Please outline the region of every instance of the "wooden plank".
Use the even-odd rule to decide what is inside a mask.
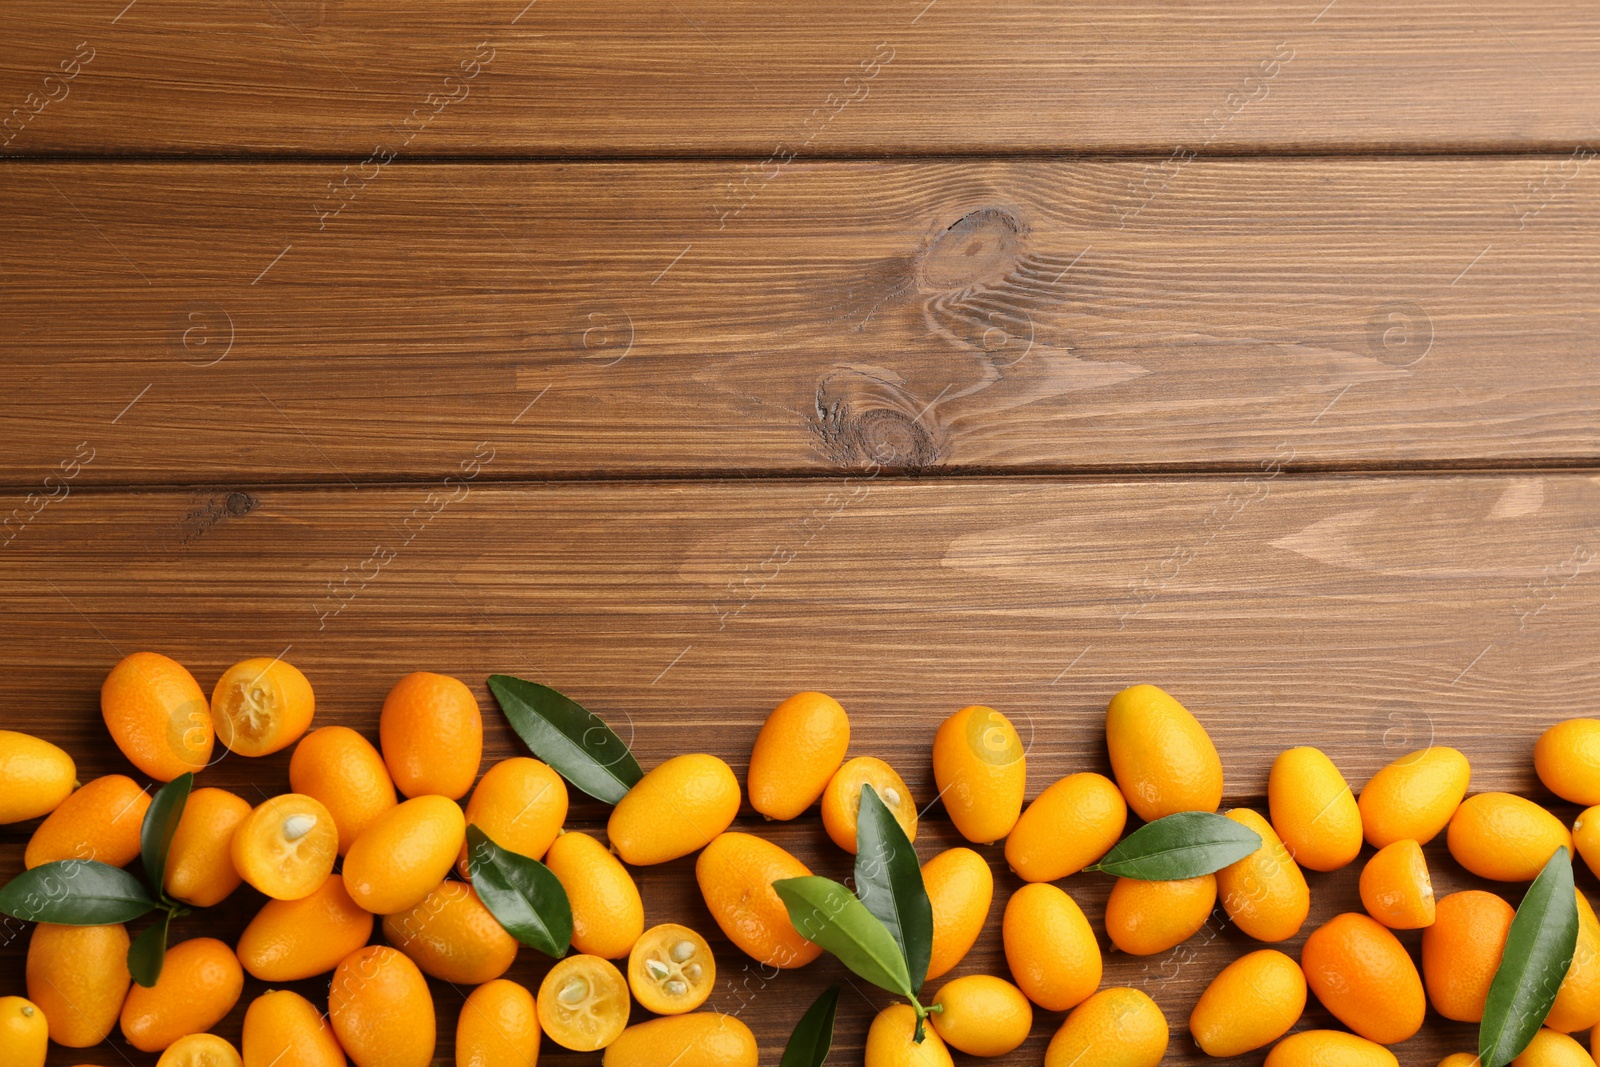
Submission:
[[[442,477],[492,437],[491,478],[905,468],[1060,471],[1591,463],[1600,452],[1591,339],[1600,270],[1600,199],[1581,194],[1588,170],[1530,200],[1527,187],[1563,164],[1546,159],[1194,161],[1155,186],[1141,161],[800,164],[757,189],[737,216],[716,214],[734,163],[398,165],[332,199],[341,164],[19,164],[0,172],[9,220],[0,245],[8,269],[0,312],[0,358],[10,370],[0,432],[12,448],[12,504],[80,450],[79,483],[245,483]]]
[[[770,0],[634,0],[599,6],[568,0],[433,0],[408,6],[402,19],[379,0],[171,0],[159,4],[103,0],[68,5],[14,0],[3,15],[8,48],[0,66],[4,151],[314,152],[365,155],[378,143],[407,154],[624,154],[739,153],[752,158],[953,151],[1198,150],[1571,147],[1592,139],[1600,88],[1600,12],[1579,0],[1402,0],[1251,0],[1187,4],[1018,0],[1000,7],[949,0],[823,0],[801,10]]]
[[[1547,723],[1592,712],[1597,700],[1595,525],[1600,479],[1580,474],[1344,478],[1258,473],[1248,476],[1114,482],[1062,479],[648,483],[416,487],[76,493],[45,510],[0,556],[0,698],[8,725],[35,730],[75,752],[84,777],[128,768],[105,741],[97,710],[98,682],[121,653],[149,647],[179,657],[207,687],[236,658],[280,652],[308,672],[319,694],[319,719],[372,731],[384,691],[405,671],[434,668],[469,680],[490,709],[489,758],[516,750],[481,685],[488,672],[509,670],[559,686],[610,719],[648,767],[682,750],[712,750],[743,773],[759,722],[779,698],[805,686],[834,692],[853,714],[853,751],[890,758],[924,804],[935,798],[927,750],[939,719],[967,702],[985,701],[1011,714],[1029,740],[1030,796],[1066,772],[1106,768],[1100,722],[1107,697],[1130,682],[1156,681],[1180,696],[1207,724],[1225,759],[1229,804],[1260,804],[1270,759],[1292,743],[1323,746],[1357,786],[1388,760],[1430,742],[1457,745],[1474,761],[1474,789],[1511,789],[1545,799],[1531,770],[1531,744]],[[1250,944],[1225,929],[1154,961],[1108,956],[1108,983],[1150,982],[1175,1028],[1170,1063],[1200,1064],[1181,1026],[1205,981]],[[772,1054],[803,1007],[839,970],[822,963],[744,992],[721,985],[713,1005],[742,1012]],[[649,916],[710,928],[684,862],[642,873]],[[205,779],[248,795],[287,787],[282,755],[258,762],[223,757]],[[770,832],[823,872],[844,873],[844,857],[825,843],[814,818],[770,828],[747,816],[744,825]],[[1433,1021],[1400,1055],[1420,1064],[1469,1045],[1469,1029]],[[1355,868],[1314,880],[1317,918],[1355,907]],[[847,997],[838,1058],[857,1057],[875,994]],[[185,929],[232,934],[251,909],[245,897]],[[0,995],[20,990],[21,935],[0,948]],[[996,912],[968,970],[1000,969]],[[1097,920],[1107,886],[1083,876],[1067,883]],[[1025,1050],[998,1063],[1036,1063],[1056,1019],[1043,1018]],[[1436,847],[1431,856],[1441,892],[1471,884]],[[919,842],[929,853],[954,839],[936,807]],[[0,833],[0,864],[14,870],[26,825]],[[52,1064],[124,1062],[108,1048]],[[581,804],[573,825],[598,826],[604,812]],[[543,966],[528,954],[515,973],[535,982]],[[736,955],[722,952],[728,976],[745,981]],[[1001,900],[1017,884],[1000,870]]]

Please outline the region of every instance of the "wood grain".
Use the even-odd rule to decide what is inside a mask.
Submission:
[[[1592,711],[1597,699],[1595,548],[1600,479],[1581,474],[1328,478],[1260,471],[1247,476],[1117,481],[1024,478],[924,481],[849,479],[489,486],[468,477],[439,486],[75,493],[43,510],[0,554],[0,701],[7,726],[35,730],[77,754],[82,777],[130,769],[106,742],[97,714],[98,682],[121,654],[145,647],[177,656],[208,687],[234,659],[283,653],[317,686],[319,718],[372,732],[384,692],[403,672],[432,668],[467,679],[493,712],[482,679],[500,670],[554,684],[608,718],[649,766],[689,747],[713,751],[743,775],[753,737],[770,706],[801,687],[834,693],[853,714],[853,751],[890,758],[924,804],[935,798],[927,752],[937,722],[963,704],[985,701],[1010,714],[1029,741],[1030,796],[1066,772],[1106,768],[1100,720],[1108,696],[1138,680],[1165,685],[1204,719],[1224,756],[1229,804],[1260,804],[1270,759],[1291,743],[1323,746],[1357,787],[1385,762],[1429,742],[1456,745],[1474,761],[1474,789],[1511,789],[1547,800],[1531,771],[1531,744],[1546,724]],[[1108,983],[1150,983],[1175,1029],[1168,1063],[1200,1064],[1182,1023],[1207,980],[1249,944],[1223,928],[1155,961],[1108,956]],[[720,984],[713,1006],[744,1012],[773,1062],[790,1025],[839,968],[828,962],[763,984],[719,941],[725,972],[748,992]],[[641,872],[649,917],[710,928],[685,862]],[[259,762],[222,757],[205,779],[252,797],[287,787],[282,755]],[[823,872],[843,874],[845,862],[811,818],[767,831]],[[1470,1045],[1470,1029],[1434,1020],[1400,1055],[1421,1064]],[[1314,920],[1355,907],[1354,868],[1314,879]],[[847,996],[837,1062],[855,1061],[877,993]],[[232,935],[252,910],[244,894],[186,930]],[[13,927],[0,954],[0,994],[19,992],[23,938]],[[998,970],[998,906],[967,970]],[[956,842],[937,808],[918,839],[923,856]],[[1440,892],[1472,884],[1436,846],[1430,854]],[[1097,921],[1107,885],[1082,876],[1067,883]],[[1056,1019],[1043,1017],[1026,1047],[1000,1064],[1036,1063]],[[15,871],[29,824],[0,832],[0,866]],[[104,1047],[51,1064],[153,1062]],[[488,758],[512,755],[515,739],[491,712]],[[599,806],[579,804],[573,825],[599,826]],[[439,990],[446,1037],[459,993]],[[514,973],[535,982],[543,967],[529,952]],[[554,1065],[594,1062],[546,1051]],[[1000,900],[1016,885],[1001,871]]]
[[[0,310],[0,358],[10,373],[0,432],[11,447],[7,511],[80,447],[93,454],[77,484],[331,482],[443,477],[488,437],[497,443],[489,478],[855,470],[1065,471],[1523,465],[1592,463],[1600,452],[1591,336],[1600,299],[1600,200],[1584,193],[1589,169],[1529,200],[1528,187],[1564,164],[1544,156],[1525,160],[1196,160],[1153,187],[1140,161],[799,163],[763,185],[741,213],[720,221],[716,209],[734,163],[392,165],[333,199],[341,164],[17,164],[0,171],[0,192],[10,209],[0,248],[8,267]]]
[[[597,6],[572,0],[428,0],[397,10],[378,0],[89,0],[81,5],[12,0],[3,16],[8,49],[0,62],[0,104],[13,123],[0,136],[6,152],[367,153],[378,143],[414,154],[802,154],[1102,150],[1170,152],[1176,144],[1213,151],[1537,148],[1564,151],[1593,139],[1600,96],[1600,11],[1579,0],[1336,0],[1213,0],[1176,6],[1154,2],[1014,0],[1001,6],[952,0],[820,0],[801,11],[772,0],[630,0]]]
[[[501,670],[556,685],[608,718],[648,766],[688,749],[715,751],[741,774],[765,712],[798,688],[827,689],[852,711],[855,751],[890,758],[928,809],[917,844],[923,858],[960,842],[936,801],[927,748],[942,717],[973,701],[1001,707],[1028,737],[1031,797],[1064,773],[1107,769],[1100,718],[1110,694],[1139,680],[1165,685],[1203,718],[1224,755],[1228,803],[1262,807],[1268,765],[1284,746],[1319,744],[1358,786],[1387,761],[1430,742],[1457,746],[1474,761],[1474,787],[1549,799],[1530,769],[1537,733],[1598,704],[1600,384],[1593,373],[1600,203],[1592,194],[1600,89],[1600,7],[1571,0],[1363,0],[867,2],[478,0],[85,0],[12,0],[0,15],[0,140],[0,233],[0,723],[66,745],[88,777],[132,770],[104,735],[96,691],[119,656],[146,647],[177,656],[207,687],[238,658],[283,654],[317,686],[319,720],[374,733],[383,693],[409,670],[443,670],[472,683],[489,714],[488,760],[522,752],[482,685]],[[774,978],[717,935],[685,861],[637,871],[651,922],[682,921],[712,935],[723,971],[710,1005],[751,1024],[771,1065],[804,1006],[845,972],[831,960]],[[1218,913],[1202,936],[1156,959],[1107,952],[1107,982],[1147,988],[1173,1026],[1168,1064],[1201,1064],[1185,1019],[1210,977],[1251,947]],[[834,877],[849,869],[814,817],[768,825],[746,809],[739,820]],[[204,779],[253,800],[287,789],[287,753],[254,762],[222,755]],[[1000,910],[1018,883],[991,847],[998,892],[983,940],[956,973],[1002,973]],[[833,1063],[855,1063],[880,992],[847,986]],[[1471,1028],[1432,1017],[1400,1061],[1427,1065],[1474,1044]],[[1312,878],[1314,924],[1358,906],[1355,867]],[[248,888],[181,929],[233,939],[261,900]],[[26,927],[0,917],[0,995],[22,993]],[[1492,887],[1464,875],[1437,841],[1427,849],[1437,892]],[[48,1062],[153,1067],[155,1060],[115,1043]],[[32,823],[0,828],[0,879],[17,871]],[[1041,1013],[1028,1044],[998,1065],[1037,1064],[1060,1017]],[[1080,875],[1065,884],[1099,926],[1109,881]],[[445,1067],[463,991],[435,983]],[[527,950],[511,975],[535,987],[548,963]],[[580,800],[568,825],[603,829],[603,807]],[[257,982],[218,1031],[234,1040]],[[545,1042],[541,1063],[594,1064]],[[1314,1000],[1301,1027],[1331,1022]]]

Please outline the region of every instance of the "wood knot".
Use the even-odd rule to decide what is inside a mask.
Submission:
[[[186,511],[176,524],[161,531],[159,542],[146,544],[146,548],[151,554],[164,559],[176,559],[218,526],[229,521],[245,517],[259,507],[259,498],[246,491],[197,492],[192,498]]]
[[[1014,270],[1021,256],[1025,228],[1012,212],[991,206],[970,212],[934,238],[920,258],[920,274],[923,284],[932,289],[954,290],[999,284]]]
[[[843,364],[826,374],[818,384],[813,429],[830,459],[841,466],[909,470],[930,468],[940,462],[945,451],[944,434],[931,414],[933,405],[910,394],[900,376],[884,368]]]
[[[179,524],[176,541],[181,547],[193,544],[219,524],[228,520],[246,516],[258,506],[259,500],[247,491],[236,490],[225,493],[212,493],[197,497]]]

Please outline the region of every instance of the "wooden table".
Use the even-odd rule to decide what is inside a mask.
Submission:
[[[130,770],[99,724],[97,685],[124,652],[158,649],[189,665],[206,688],[236,659],[282,653],[314,681],[319,720],[374,732],[382,695],[401,674],[427,668],[467,679],[489,711],[489,760],[521,751],[482,686],[489,672],[517,673],[561,688],[613,722],[647,767],[684,750],[711,750],[742,772],[763,716],[789,692],[819,687],[852,712],[855,752],[890,758],[924,804],[935,799],[928,751],[937,722],[968,702],[1002,708],[1029,738],[1030,797],[1065,773],[1107,769],[1100,719],[1108,696],[1135,681],[1162,684],[1202,717],[1224,754],[1228,804],[1262,806],[1267,767],[1284,746],[1321,745],[1357,787],[1395,756],[1436,741],[1469,754],[1476,788],[1543,793],[1529,761],[1539,731],[1600,704],[1595,327],[1600,324],[1600,7],[1568,0],[1368,0],[1136,2],[569,0],[13,0],[0,15],[0,264],[4,517],[0,545],[0,726],[36,731],[75,754],[83,777]],[[1219,917],[1205,935],[1157,959],[1107,954],[1107,983],[1146,987],[1173,1024],[1169,1064],[1200,1064],[1184,1020],[1209,978],[1251,945]],[[709,1006],[741,1013],[773,1065],[798,1014],[842,969],[829,959],[771,982],[718,937],[725,976]],[[639,871],[648,917],[714,932],[685,861]],[[288,788],[283,757],[221,759],[203,778],[252,799]],[[739,825],[768,832],[823,874],[849,871],[814,817],[769,828],[747,811]],[[854,1063],[881,992],[847,987],[833,1063]],[[1473,1028],[1431,1019],[1400,1060],[1420,1066],[1473,1044]],[[984,939],[958,972],[1003,972],[998,916],[1015,881],[993,848],[999,889]],[[1356,906],[1355,867],[1313,877],[1313,924]],[[261,901],[247,889],[179,932],[233,937]],[[0,950],[0,994],[21,993],[26,931],[9,923]],[[50,1064],[154,1064],[118,1045],[51,1057]],[[1044,1013],[1010,1064],[1037,1064],[1059,1018]],[[1098,924],[1109,882],[1079,875],[1066,885]],[[16,872],[31,823],[0,830],[0,872]],[[936,806],[917,841],[924,858],[957,839]],[[1430,847],[1438,893],[1479,884]],[[445,1065],[461,990],[437,985]],[[549,962],[527,951],[511,976],[535,986]],[[606,811],[586,801],[571,824],[599,828]],[[546,1044],[541,1063],[596,1063]]]

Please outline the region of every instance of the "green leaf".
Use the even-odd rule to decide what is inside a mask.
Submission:
[[[834,955],[859,977],[890,992],[914,999],[905,959],[890,932],[849,889],[835,881],[818,876],[776,880],[772,885],[785,905],[792,924],[801,935]]]
[[[163,895],[165,871],[169,849],[194,783],[194,772],[187,772],[162,787],[156,794],[147,810],[141,831],[141,852],[143,865],[151,887],[157,895]]]
[[[919,991],[925,980],[931,956],[933,921],[931,905],[914,848],[900,825],[869,783],[863,783],[858,819],[858,850],[854,867],[857,897],[894,937],[906,962],[911,988]]]
[[[469,874],[480,899],[507,931],[521,943],[557,959],[565,954],[570,944],[573,930],[573,917],[565,888],[543,863],[497,846],[476,824],[467,828]]]
[[[779,1067],[823,1067],[831,1048],[840,987],[836,984],[824,991],[802,1016],[786,1046]]]
[[[1115,846],[1096,864],[1085,869],[1138,880],[1164,881],[1190,879],[1213,873],[1246,857],[1261,847],[1262,839],[1254,830],[1222,815],[1203,812],[1180,812],[1150,822],[1131,833]]]
[[[1480,1027],[1479,1057],[1483,1067],[1504,1067],[1524,1051],[1547,1017],[1574,956],[1579,927],[1572,864],[1566,847],[1557,850],[1527,891],[1514,916],[1501,961],[1490,987]]]
[[[159,979],[163,968],[172,913],[164,911],[155,923],[142,932],[131,944],[127,956],[127,966],[135,982],[146,988],[154,986]]]
[[[140,917],[158,906],[138,879],[126,871],[93,860],[66,860],[42,865],[20,874],[0,889],[0,911],[25,921],[72,925],[96,925],[124,923]]]
[[[514,729],[533,752],[583,792],[613,806],[643,777],[643,771],[626,744],[598,717],[559,692],[544,685],[504,675],[492,675],[487,683]]]

